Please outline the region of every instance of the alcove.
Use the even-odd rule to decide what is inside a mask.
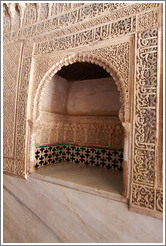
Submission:
[[[36,136],[36,140],[35,165],[36,173],[44,177],[66,185],[85,190],[89,192],[100,192],[105,196],[109,197],[111,193],[114,198],[121,194],[123,170],[122,164],[123,160],[123,147],[124,143],[123,128],[118,116],[121,105],[119,92],[112,76],[101,67],[95,64],[84,62],[76,62],[67,66],[63,66],[58,72],[54,74],[43,90],[42,99],[40,103],[40,108],[39,125]]]

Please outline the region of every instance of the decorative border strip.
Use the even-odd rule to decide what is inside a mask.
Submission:
[[[24,58],[22,67],[21,78],[19,89],[18,102],[17,116],[16,135],[16,154],[15,159],[16,157],[15,164],[15,168],[16,166],[15,172],[16,174],[21,175],[25,174],[25,150],[26,130],[26,122],[27,104],[28,92],[27,92],[29,85],[29,80],[31,64],[31,57],[26,57],[28,58]]]
[[[154,210],[162,212],[163,208],[163,196],[161,190],[155,190],[155,156],[156,134],[156,127],[157,99],[157,75],[158,43],[158,29],[152,29],[138,34],[137,45],[137,60],[136,83],[136,109],[134,145],[134,152],[133,175],[132,194],[131,201],[134,206],[143,207],[147,209]]]
[[[155,152],[156,130],[156,113],[157,91],[157,63],[158,35],[158,31],[158,29],[151,30],[139,33],[137,43],[138,47],[137,56],[136,95],[136,113],[135,122],[134,153],[133,176],[133,182],[150,186],[154,186],[155,172]]]
[[[3,171],[6,172],[10,173],[14,173],[14,159],[6,157],[3,157]]]
[[[90,43],[95,41],[99,41],[107,39],[110,37],[112,38],[129,33],[135,32],[136,24],[136,18],[134,17],[130,17],[125,19],[124,19],[117,22],[116,23],[108,24],[82,32],[78,33],[68,36],[57,39],[50,40],[45,42],[37,43],[35,45],[34,51],[34,55],[36,55],[48,53],[52,52],[56,50],[65,50],[83,45],[86,45]]]
[[[161,190],[156,190],[156,210],[160,212],[163,212],[163,191]]]
[[[36,148],[35,157],[36,162],[35,164],[35,168],[37,168],[51,164],[52,164],[63,161],[66,162],[73,162],[77,164],[93,165],[98,166],[114,169],[121,171],[123,170],[122,166],[123,158],[123,150],[116,150],[104,148],[90,147],[74,145],[62,144],[58,144],[54,145],[42,146]]]
[[[72,33],[77,31],[77,32],[90,27],[105,23],[116,20],[120,18],[124,18],[130,15],[135,15],[153,8],[157,8],[159,5],[159,3],[145,3],[137,4],[139,3],[135,4],[132,4],[128,6],[128,5],[124,8],[117,9],[108,15],[102,16],[97,19],[93,19],[87,22],[88,23],[83,23],[79,25],[73,26],[69,28],[65,28],[65,31],[61,30],[57,31],[57,29],[68,26],[70,19],[71,23],[69,24],[74,24],[78,23],[76,16],[78,16],[78,14],[74,14],[76,10],[75,10],[69,14],[74,17],[75,15],[75,23],[74,20],[73,22],[71,17],[67,19],[67,14],[40,22],[24,28],[20,28],[19,30],[11,32],[5,33],[3,37],[4,37],[4,42],[8,42],[30,38],[36,37],[36,36],[40,35],[54,31],[56,31],[56,36],[62,36],[66,34],[67,33]],[[94,11],[93,17],[99,12]],[[87,15],[84,15],[83,19],[86,19]],[[102,4],[103,5],[105,3],[101,3],[98,5]],[[93,12],[93,11],[89,11],[89,13]],[[79,11],[81,11],[80,8]],[[101,14],[105,12],[100,13]],[[82,20],[82,18],[79,19]]]

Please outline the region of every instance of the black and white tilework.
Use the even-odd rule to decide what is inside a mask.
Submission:
[[[35,168],[39,168],[39,167],[63,161],[66,162],[75,162],[76,164],[80,164],[100,166],[104,167],[118,170],[122,171],[123,154],[123,150],[116,150],[103,148],[89,147],[79,146],[75,145],[61,144],[56,144],[58,145],[41,146],[37,148],[36,147],[35,158],[36,162],[35,164]]]

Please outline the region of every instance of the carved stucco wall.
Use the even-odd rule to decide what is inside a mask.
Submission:
[[[16,5],[10,4],[4,4],[4,133],[4,171],[25,176],[29,171],[35,144],[34,134],[35,124],[38,120],[40,109],[40,101],[44,88],[51,78],[63,65],[67,65],[76,61],[87,61],[95,63],[101,66],[111,74],[120,90],[122,106],[120,112],[120,118],[124,127],[125,140],[124,159],[124,176],[128,183],[124,188],[124,193],[129,199],[130,206],[133,210],[160,216],[162,209],[163,190],[162,183],[162,156],[161,152],[162,142],[162,4],[158,3],[91,3],[74,5],[56,4],[31,4],[21,3]],[[15,18],[20,21],[20,29],[14,29]]]

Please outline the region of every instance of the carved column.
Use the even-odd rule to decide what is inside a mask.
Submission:
[[[35,171],[35,167],[34,169],[35,163],[35,156],[34,152],[35,154],[36,143],[36,139],[37,129],[36,124],[35,124],[30,120],[28,120],[28,134],[27,151],[27,161],[26,159],[27,163],[27,174],[32,173]],[[39,124],[38,125],[39,127]]]

